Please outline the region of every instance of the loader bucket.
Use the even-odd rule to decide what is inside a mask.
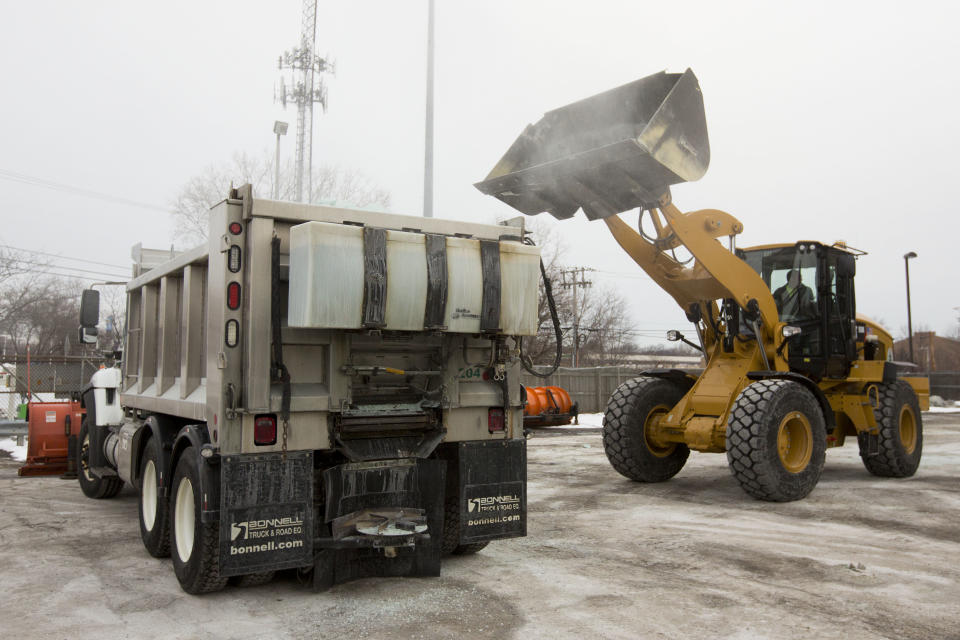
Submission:
[[[703,176],[709,164],[709,147],[702,96],[696,77],[690,69],[681,74],[658,73],[546,113],[540,121],[527,127],[484,180],[474,185],[482,192],[496,197],[522,213],[531,215],[547,212],[559,219],[570,218],[581,207],[590,220],[604,218],[639,206],[654,206],[669,193],[669,185],[696,180]]]

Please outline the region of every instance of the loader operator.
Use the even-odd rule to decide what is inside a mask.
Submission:
[[[781,320],[786,322],[803,319],[810,319],[816,317],[816,308],[814,303],[812,289],[802,284],[802,278],[799,269],[792,269],[788,272],[786,284],[778,288],[773,294]]]

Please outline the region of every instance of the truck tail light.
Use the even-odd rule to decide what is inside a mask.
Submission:
[[[228,268],[230,272],[235,273],[239,272],[241,267],[241,248],[237,245],[231,245],[228,252]]]
[[[230,233],[234,235],[239,235],[243,229],[242,225],[238,221],[230,223],[228,228]]]
[[[236,319],[229,319],[225,326],[225,342],[228,347],[234,347],[238,344],[239,324]]]
[[[236,282],[229,282],[227,289],[227,307],[232,310],[236,310],[240,307],[241,291],[240,284]]]
[[[261,415],[256,415],[254,421],[254,443],[258,446],[274,445],[277,441],[277,422],[275,414],[263,414]]]
[[[490,433],[501,432],[505,431],[505,413],[503,408],[499,407],[491,407],[488,411],[488,430]]]

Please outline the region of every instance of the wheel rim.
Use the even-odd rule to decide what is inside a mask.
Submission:
[[[916,420],[912,410],[907,404],[901,408],[899,423],[899,429],[900,439],[906,453],[911,455],[914,451],[917,443],[917,435]]]
[[[155,523],[157,507],[157,492],[156,469],[153,460],[148,460],[145,467],[142,479],[141,498],[141,508],[144,525],[147,531],[152,531]]]
[[[83,475],[88,482],[93,482],[93,478],[89,469],[89,454],[90,444],[89,435],[85,434],[81,445],[80,458],[80,464]]]
[[[648,449],[654,456],[661,457],[666,457],[673,453],[676,448],[676,443],[658,444],[654,437],[655,430],[661,420],[669,412],[670,407],[663,405],[657,405],[648,413],[644,425],[644,437],[645,443]]]
[[[183,478],[178,487],[175,499],[175,543],[180,560],[185,563],[190,559],[194,542],[195,526],[194,503],[192,484],[188,478]]]
[[[812,455],[812,446],[813,442],[812,429],[809,421],[803,413],[798,411],[794,411],[787,414],[780,423],[777,440],[779,458],[785,469],[792,473],[799,473],[807,467]]]

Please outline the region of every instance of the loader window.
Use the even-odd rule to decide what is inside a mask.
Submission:
[[[791,322],[813,320],[817,319],[817,251],[802,245],[781,248],[741,252],[741,256],[763,279],[773,294],[782,321]]]

